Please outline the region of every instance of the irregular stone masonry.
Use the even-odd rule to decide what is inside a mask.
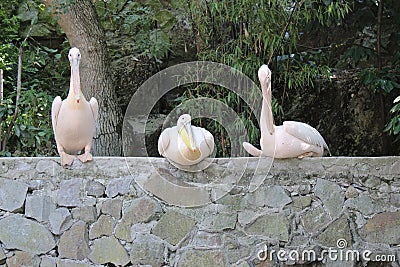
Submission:
[[[324,158],[277,160],[270,167],[267,160],[248,159],[248,163],[239,181],[233,184],[221,198],[212,198],[211,203],[198,207],[181,207],[168,204],[142,189],[139,185],[151,180],[155,172],[167,173],[170,182],[194,187],[199,184],[214,186],[216,177],[235,174],[235,170],[224,171],[229,166],[236,168],[242,164],[243,159],[215,159],[206,170],[195,173],[188,173],[178,170],[161,158],[95,158],[94,162],[82,164],[77,161],[68,170],[60,167],[59,158],[0,158],[0,266],[41,266],[45,267],[68,266],[242,266],[310,265],[315,266],[365,266],[369,259],[386,259],[381,266],[400,266],[400,157],[384,157],[379,158]],[[251,187],[251,181],[257,167],[258,176],[266,178],[258,188]],[[168,191],[167,196],[172,200],[187,197]]]

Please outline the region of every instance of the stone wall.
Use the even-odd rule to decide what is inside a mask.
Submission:
[[[196,173],[190,173],[177,170],[162,158],[95,158],[95,161],[84,165],[77,162],[68,170],[60,167],[58,158],[0,158],[0,266],[149,266],[286,266],[400,266],[400,157],[380,158],[323,158],[283,160],[275,160],[271,167],[268,160],[247,159],[216,159],[206,170]],[[236,173],[225,168],[239,168],[242,164],[246,160],[246,167],[239,180],[230,186],[228,192],[219,198],[210,198],[211,203],[197,207],[180,207],[168,204],[142,189],[143,181],[150,181],[155,172],[168,176],[169,182],[194,188],[198,185],[214,184],[216,177],[223,178],[220,173]],[[172,200],[188,197],[171,190],[168,186],[160,185]],[[251,187],[254,176],[266,178],[258,188]],[[384,257],[389,261],[381,262],[367,261],[377,256]]]

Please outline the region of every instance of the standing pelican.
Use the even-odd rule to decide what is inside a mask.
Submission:
[[[186,166],[197,164],[212,153],[214,149],[214,139],[212,134],[208,131],[202,128],[193,126],[191,124],[191,116],[187,114],[182,114],[177,121],[177,126],[166,128],[161,134],[158,141],[158,148],[159,154],[175,163]]]
[[[309,125],[301,122],[291,121],[286,121],[280,126],[275,126],[271,106],[271,72],[267,65],[262,65],[258,71],[258,75],[262,89],[263,98],[262,109],[260,119],[260,123],[261,137],[260,142],[261,150],[256,148],[248,142],[244,142],[243,146],[248,153],[256,157],[262,156],[280,158],[299,158],[315,156],[322,156],[325,148],[329,151],[329,149],[323,138],[317,130]]]
[[[80,86],[79,65],[81,57],[79,49],[74,47],[69,50],[68,58],[70,62],[71,70],[70,87],[68,95],[66,99],[62,101],[60,96],[57,96],[52,103],[52,123],[58,152],[61,158],[61,162],[62,166],[71,165],[76,155],[80,161],[84,162],[93,160],[90,152],[92,140],[94,134],[96,121],[98,114],[98,103],[96,99],[92,97],[89,102],[87,101],[82,93]],[[85,151],[82,154],[78,155],[83,150]]]

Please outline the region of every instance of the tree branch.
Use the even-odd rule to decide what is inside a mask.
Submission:
[[[3,104],[3,97],[4,93],[3,84],[3,69],[0,69],[0,106],[4,105]],[[4,117],[0,116],[0,145],[2,142],[2,126],[3,118]]]

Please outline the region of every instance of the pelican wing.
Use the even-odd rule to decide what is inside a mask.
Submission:
[[[170,141],[170,136],[171,130],[168,128],[163,131],[162,132],[158,140],[158,150],[160,155],[163,156],[169,145]]]
[[[56,127],[58,122],[58,118],[59,112],[61,108],[62,104],[62,101],[60,96],[58,96],[53,100],[52,107],[51,115],[52,119],[52,123],[54,135],[55,135],[56,131]]]
[[[90,105],[92,112],[94,120],[95,121],[97,121],[98,113],[99,106],[98,105],[98,100],[97,102],[96,98],[92,97],[89,102],[90,104]]]
[[[330,154],[330,152],[328,146],[325,141],[324,139],[318,131],[314,128],[307,124],[301,122],[293,121],[285,121],[284,123],[283,121],[283,126],[286,132],[295,137],[309,144],[315,145],[321,147],[326,148]]]

